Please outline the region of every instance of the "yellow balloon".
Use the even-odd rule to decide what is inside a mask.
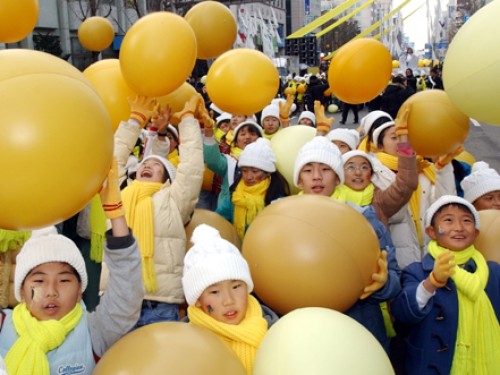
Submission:
[[[424,67],[425,64],[425,60],[420,59],[419,61],[418,59],[418,67]]]
[[[113,154],[113,130],[108,112],[89,80],[77,69],[62,59],[46,53],[30,50],[9,49],[0,51],[0,95],[2,99],[0,148],[3,153],[0,164],[3,184],[0,195],[0,229],[32,229],[54,224],[69,218],[82,209],[98,191],[107,175]]]
[[[91,51],[101,51],[109,47],[113,41],[114,37],[114,28],[112,23],[106,18],[98,16],[86,18],[81,24],[78,29],[78,38],[83,47]]]
[[[119,57],[122,74],[128,84],[137,94],[155,97],[166,95],[174,91],[185,82],[193,70],[196,60],[197,52],[196,37],[191,27],[184,18],[170,12],[155,12],[140,18],[126,33],[122,43]]]
[[[100,96],[106,107],[111,118],[113,129],[116,130],[120,122],[128,120],[130,113],[130,107],[128,102],[128,98],[135,98],[136,94],[130,89],[122,76],[118,59],[105,59],[94,63],[85,69],[83,73],[90,81]]]
[[[271,146],[276,158],[276,166],[279,172],[284,176],[288,183],[292,194],[297,194],[300,190],[293,184],[294,167],[296,156],[301,147],[316,135],[316,129],[312,127],[304,125],[294,125],[280,130],[271,140]]]
[[[391,55],[385,46],[377,40],[364,38],[351,41],[341,47],[331,61],[329,69],[328,80],[333,93],[337,97],[344,102],[355,104],[365,103],[371,100],[381,93],[385,88],[390,79],[392,71],[392,60]]]
[[[306,84],[299,84],[297,87],[297,93],[301,94],[305,93],[307,87]]]
[[[338,112],[338,106],[334,104],[330,104],[327,109],[329,113],[334,113]]]
[[[293,86],[289,86],[287,87],[286,87],[284,91],[285,95],[295,95],[297,91],[296,89],[297,88]]]
[[[397,60],[393,60],[392,63],[392,67],[395,69],[399,68],[399,61]]]
[[[171,109],[171,113],[177,112],[183,109],[185,104],[192,96],[197,94],[196,90],[192,85],[185,81],[181,86],[171,93],[167,95],[163,96],[157,98],[157,100],[163,107],[169,105]],[[179,121],[178,119],[171,118],[171,124],[177,125]]]
[[[474,246],[482,253],[486,260],[500,263],[500,231],[498,230],[500,223],[500,210],[491,209],[487,210],[483,210],[479,211],[480,225],[480,232],[474,242]]]
[[[263,375],[278,374],[295,375],[312,374],[316,375],[349,374],[389,375],[394,373],[391,363],[383,348],[371,333],[364,327],[353,319],[339,312],[329,309],[317,307],[309,307],[295,310],[284,316],[269,329],[256,353],[253,375]]]
[[[443,82],[451,101],[462,111],[469,116],[480,121],[494,125],[500,125],[500,115],[497,98],[500,94],[500,49],[491,47],[497,44],[496,37],[500,32],[500,24],[498,20],[500,16],[500,4],[497,0],[479,9],[457,32],[449,46],[443,68]],[[473,64],[463,62],[472,57],[473,57]]]
[[[233,114],[252,114],[260,111],[271,102],[279,88],[279,75],[271,60],[263,53],[254,49],[241,48],[226,52],[217,58],[208,71],[206,83],[207,91],[212,101],[222,110]]]
[[[231,49],[236,39],[237,33],[237,24],[234,16],[227,6],[216,1],[204,1],[195,5],[188,11],[184,17],[191,26],[196,36],[198,49],[197,54],[198,59],[207,59],[214,58]]]
[[[477,161],[475,157],[470,153],[468,151],[464,150],[458,155],[453,159],[456,159],[457,160],[465,163],[472,167],[473,164]]]
[[[35,27],[39,14],[39,5],[38,0],[2,0],[0,3],[0,43],[15,43],[21,41],[32,32]]]

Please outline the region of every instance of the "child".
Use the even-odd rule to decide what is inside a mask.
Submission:
[[[316,118],[314,113],[306,110],[301,112],[298,119],[298,125],[304,125],[316,128]]]
[[[500,367],[500,353],[498,349],[500,341],[499,319],[500,315],[500,265],[493,262],[487,262],[473,244],[479,232],[479,216],[477,210],[466,199],[449,195],[441,197],[429,207],[426,213],[426,231],[431,240],[428,245],[428,253],[421,262],[413,263],[402,272],[402,292],[392,304],[391,309],[396,319],[408,325],[410,330],[409,336],[408,355],[406,366],[407,374],[495,374]]]
[[[248,227],[261,210],[275,200],[289,195],[289,188],[285,178],[275,169],[276,158],[271,148],[270,141],[264,138],[258,138],[255,142],[248,145],[242,152],[238,161],[238,166],[240,173],[233,184],[230,189],[231,194],[229,199],[227,199],[220,204],[216,211],[228,220],[233,223],[240,238],[242,239]]]
[[[106,233],[105,257],[110,273],[108,287],[94,313],[87,313],[81,297],[87,285],[87,275],[83,257],[73,241],[57,233],[56,228],[52,227],[33,232],[32,236],[24,245],[18,256],[14,279],[14,289],[17,300],[22,302],[12,310],[2,310],[0,320],[0,356],[4,356],[9,374],[91,374],[96,362],[106,351],[113,344],[130,330],[138,319],[144,291],[141,281],[141,261],[137,244],[127,226],[121,203],[116,166],[111,169],[107,183],[100,193],[106,215],[111,221],[112,229]]]
[[[270,140],[280,129],[282,125],[280,118],[280,110],[278,106],[273,104],[270,104],[263,109],[261,115],[261,125],[263,129],[263,136]]]
[[[326,136],[327,138],[337,146],[342,154],[351,151],[356,150],[360,140],[359,133],[353,129],[337,128],[330,131]]]
[[[192,237],[193,246],[186,254],[184,263],[183,286],[187,301],[189,305],[187,313],[190,323],[210,330],[222,339],[235,353],[243,364],[248,374],[252,374],[253,365],[256,351],[268,329],[268,323],[263,316],[263,311],[258,301],[250,294],[253,289],[253,283],[248,265],[236,247],[229,242],[221,238],[217,230],[207,225],[203,224],[195,228]]]
[[[461,181],[461,185],[464,191],[464,198],[468,201],[473,204],[478,211],[482,210],[493,209],[500,210],[500,176],[497,171],[489,167],[487,163],[481,161],[473,164],[472,173]]]

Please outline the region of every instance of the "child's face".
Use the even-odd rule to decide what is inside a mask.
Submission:
[[[246,186],[253,186],[261,182],[267,178],[268,178],[270,174],[269,173],[257,168],[249,167],[242,167],[241,169],[242,179],[244,182]]]
[[[298,184],[299,188],[303,190],[305,194],[315,194],[325,196],[331,196],[338,185],[339,185],[340,181],[337,175],[329,165],[322,163],[312,162],[306,164],[302,169],[299,175]]]
[[[197,301],[195,306],[200,308],[207,314],[219,322],[235,325],[239,324],[244,318],[246,314],[248,303],[248,289],[246,283],[240,280],[227,280],[216,283],[205,289]]]
[[[247,116],[245,115],[233,115],[231,119],[230,126],[231,130],[233,130],[241,123],[246,120]]]
[[[371,180],[371,165],[364,157],[360,156],[355,156],[350,158],[344,166],[344,170],[345,178],[344,184],[353,190],[358,191],[362,191],[370,184]]]
[[[341,154],[345,154],[346,152],[351,151],[350,147],[344,142],[339,140],[335,140],[333,141],[332,141],[339,149],[341,153]]]
[[[136,175],[136,180],[143,182],[158,182],[163,183],[165,180],[165,174],[166,174],[164,165],[158,159],[154,158],[150,158],[145,161],[138,167]]]
[[[397,150],[398,138],[396,134],[396,128],[394,127],[390,127],[390,128],[386,130],[382,141],[382,151],[388,154],[395,156],[397,156]]]
[[[500,210],[500,190],[490,192],[481,196],[474,201],[473,204],[474,206],[478,211],[483,210],[491,209]]]
[[[464,249],[473,244],[474,241],[479,232],[475,227],[475,223],[473,214],[465,208],[455,205],[449,205],[437,213],[434,217],[434,221],[433,225],[426,228],[426,233],[431,239],[436,240],[439,245],[453,251],[459,251]]]
[[[308,118],[303,118],[299,121],[299,125],[304,125],[312,127],[314,127],[313,121]]]
[[[235,141],[235,145],[241,149],[244,149],[247,145],[256,141],[259,137],[256,131],[249,131],[250,126],[244,126],[237,132],[237,137]]]
[[[262,120],[262,125],[264,130],[266,134],[270,135],[276,133],[280,127],[280,123],[278,118],[272,116],[268,116]]]
[[[225,133],[227,133],[229,131],[230,127],[230,122],[228,121],[222,121],[219,125],[219,129],[220,129]]]
[[[53,319],[59,320],[70,312],[82,298],[81,283],[75,273],[75,271],[69,264],[61,262],[52,262],[39,265],[28,273],[21,287],[21,298],[26,304],[33,317],[41,321]]]

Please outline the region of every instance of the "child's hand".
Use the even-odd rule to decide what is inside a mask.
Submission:
[[[329,118],[325,115],[324,110],[324,106],[320,104],[322,103],[318,100],[314,101],[314,109],[317,125],[317,131],[325,134],[329,132],[334,119],[333,117]]]
[[[383,288],[387,281],[388,277],[388,273],[387,252],[385,251],[381,251],[380,256],[378,260],[378,264],[379,268],[378,272],[372,275],[372,282],[369,286],[365,287],[364,292],[359,299],[364,299],[368,297],[375,292]]]
[[[101,201],[105,214],[108,219],[115,219],[121,216],[124,216],[125,214],[122,204],[121,195],[118,182],[118,171],[117,162],[114,156],[112,162],[106,181],[105,181],[101,190],[99,193],[100,195]]]
[[[430,281],[436,288],[440,288],[446,285],[448,278],[455,274],[455,265],[453,252],[447,251],[440,254],[435,260],[434,268],[429,277]]]
[[[144,96],[137,95],[134,100],[128,98],[129,103],[131,112],[130,113],[130,118],[136,120],[142,128],[146,125],[152,116],[156,114],[156,99]]]

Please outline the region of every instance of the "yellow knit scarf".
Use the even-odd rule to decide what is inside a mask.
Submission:
[[[422,191],[421,183],[419,183],[416,190],[413,193],[409,201],[410,212],[415,226],[417,236],[420,246],[423,246],[424,238],[420,221],[420,203]],[[431,184],[435,184],[436,177],[435,174],[435,169],[433,164],[427,161],[420,156],[417,156],[417,165],[418,173],[423,173],[429,180]],[[398,157],[383,152],[379,152],[375,154],[379,160],[387,167],[392,170],[397,172],[398,168]]]
[[[206,328],[213,332],[223,340],[236,354],[243,364],[248,374],[252,374],[255,354],[268,328],[267,322],[262,315],[262,310],[259,303],[253,296],[248,295],[248,308],[244,319],[237,325],[233,325],[217,321],[198,307],[192,306],[188,306],[188,316],[191,324]]]
[[[129,225],[131,227],[138,242],[142,258],[143,281],[147,292],[156,292],[158,288],[153,258],[154,252],[154,223],[152,199],[151,196],[155,193],[160,190],[163,184],[154,182],[143,182],[135,180],[122,191],[122,199],[126,214],[126,218]]]
[[[460,265],[465,264],[471,257],[477,266],[475,273],[471,273],[457,266],[455,274],[452,278],[457,288],[458,300],[458,329],[454,355],[452,365],[451,374],[491,374],[498,373],[500,366],[500,352],[498,348],[500,341],[500,326],[490,301],[484,289],[488,281],[489,273],[489,268],[482,254],[472,245],[465,249],[454,253],[455,257],[455,264]],[[436,241],[431,241],[428,246],[429,253],[435,258],[448,249],[446,249],[438,245]]]
[[[253,186],[249,186],[245,185],[244,181],[241,179],[232,195],[232,201],[235,206],[234,209],[234,213],[233,222],[240,239],[243,239],[246,228],[254,220],[256,216],[265,206],[265,196],[270,184],[270,178],[266,178],[266,179]]]
[[[213,130],[214,134],[214,137],[217,143],[220,143],[224,135],[226,135],[226,131],[225,133],[222,129],[219,128],[217,128]]]
[[[80,302],[65,316],[59,320],[50,320],[40,321],[32,316],[25,303],[21,303],[14,308],[12,318],[14,326],[19,337],[9,350],[5,358],[5,362],[10,375],[34,374],[43,375],[50,375],[50,370],[49,363],[47,359],[46,353],[59,347],[64,341],[67,335],[71,332],[81,319],[83,312]]]
[[[233,145],[232,147],[231,145],[230,155],[237,159],[238,159],[243,150],[244,149],[242,149],[238,147]]]
[[[372,203],[374,195],[374,186],[371,182],[364,190],[360,191],[356,191],[345,185],[340,185],[336,187],[333,196],[333,198],[343,202],[350,202],[355,204],[359,206],[364,206],[369,205]]]
[[[90,230],[91,234],[90,245],[90,259],[97,263],[101,263],[103,255],[103,248],[105,240],[106,222],[106,218],[99,194],[96,194],[92,199],[90,205]]]
[[[180,162],[180,158],[179,153],[177,149],[174,149],[173,151],[169,153],[167,158],[169,162],[170,162],[177,168]]]

